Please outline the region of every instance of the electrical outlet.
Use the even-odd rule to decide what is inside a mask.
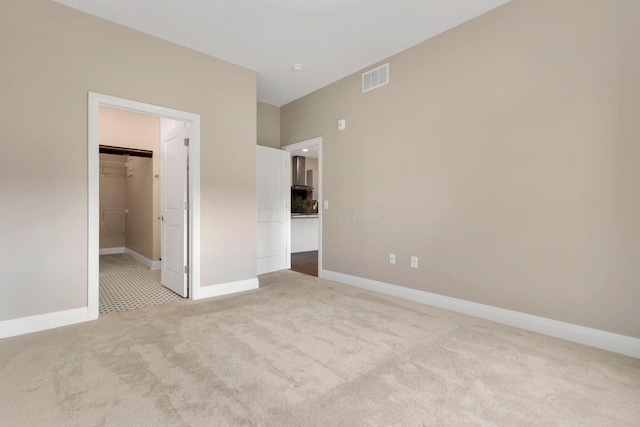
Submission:
[[[396,255],[392,253],[390,253],[389,256],[389,263],[392,264],[396,264]]]
[[[417,269],[418,267],[418,257],[416,256],[411,256],[411,267]]]

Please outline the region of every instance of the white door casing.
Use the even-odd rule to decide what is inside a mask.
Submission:
[[[188,161],[188,147],[185,142],[189,137],[188,123],[166,119],[161,119],[161,211],[162,215],[161,238],[161,283],[174,292],[183,297],[187,297],[188,281],[187,223],[188,203],[187,171]],[[172,124],[176,126],[172,130]]]
[[[290,256],[288,256],[289,240],[290,206],[290,156],[288,152],[276,149],[261,146],[257,146],[256,159],[257,230],[257,275],[290,268]]]
[[[103,106],[156,116],[162,118],[169,118],[190,123],[189,168],[189,194],[190,208],[188,213],[189,217],[189,298],[194,299],[199,299],[204,297],[201,286],[200,273],[200,116],[197,114],[93,92],[88,92],[88,207],[87,211],[88,221],[88,234],[87,245],[88,253],[87,268],[88,272],[86,320],[93,320],[99,318],[99,131],[99,108]],[[47,328],[40,328],[32,331],[39,330]]]

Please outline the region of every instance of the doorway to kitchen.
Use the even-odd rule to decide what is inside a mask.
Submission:
[[[322,225],[323,221],[322,176],[322,138],[320,137],[281,147],[290,153],[292,169],[291,174],[291,217],[289,234],[290,238],[289,251],[291,270],[310,275],[322,277]]]

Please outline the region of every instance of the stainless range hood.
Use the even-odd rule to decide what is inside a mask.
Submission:
[[[305,181],[306,177],[306,161],[304,156],[292,156],[292,189],[301,190],[305,190],[309,191],[313,190],[313,187],[307,186]]]

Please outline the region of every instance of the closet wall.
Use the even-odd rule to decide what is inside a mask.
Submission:
[[[125,210],[127,205],[126,200],[126,164],[127,157],[119,155],[105,154],[100,154],[100,249],[111,248],[121,248],[125,247],[126,235],[125,237],[126,214]]]
[[[152,158],[130,157],[126,182],[126,205],[128,209],[126,216],[125,238],[126,248],[134,251],[148,258],[153,260],[153,248],[154,244],[153,231],[154,220],[153,211],[153,163]]]
[[[125,245],[113,247],[120,247],[124,246],[154,261],[158,261],[161,255],[160,248],[160,222],[157,218],[161,216],[160,209],[160,118],[106,107],[100,107],[99,118],[99,126],[100,144],[119,147],[143,149],[153,151],[153,159],[132,157],[134,175],[127,185],[125,204],[129,210],[124,219],[126,226]],[[133,210],[132,203],[140,204],[139,209]],[[101,238],[100,247],[104,248],[103,244],[101,230]],[[126,162],[127,156],[114,156],[123,158]]]

